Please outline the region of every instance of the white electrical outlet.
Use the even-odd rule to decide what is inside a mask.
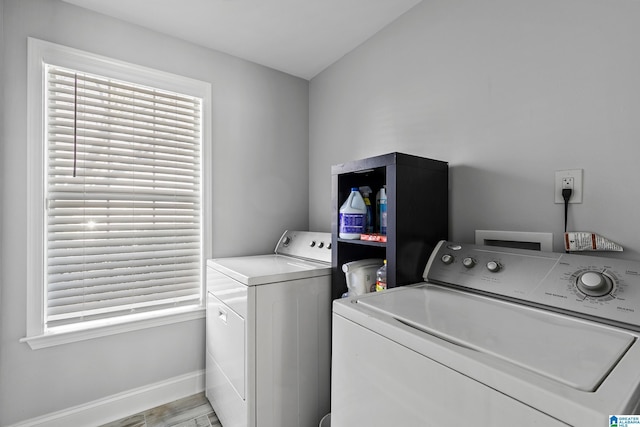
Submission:
[[[572,194],[569,200],[569,203],[582,203],[583,185],[583,169],[576,169],[574,170],[564,170],[555,172],[555,203],[564,203],[564,200],[562,196],[562,190],[568,188],[572,189]]]
[[[564,191],[564,189],[569,189],[573,190],[574,188],[574,178],[571,176],[567,176],[569,177],[563,177],[561,183],[561,187]]]

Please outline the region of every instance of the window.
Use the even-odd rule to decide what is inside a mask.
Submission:
[[[35,119],[29,124],[31,149],[30,222],[29,250],[35,261],[30,268],[27,342],[34,348],[50,344],[52,335],[64,342],[146,325],[192,317],[183,314],[197,312],[202,316],[204,259],[207,251],[203,238],[206,221],[203,185],[206,180],[202,163],[207,124],[202,113],[208,109],[210,88],[208,84],[115,61],[34,39],[29,39],[29,108]]]

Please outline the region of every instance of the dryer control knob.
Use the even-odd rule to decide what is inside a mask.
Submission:
[[[462,263],[464,267],[469,268],[469,269],[474,267],[476,265],[476,261],[472,258],[471,257],[467,257],[463,259]]]
[[[448,254],[444,254],[441,258],[441,260],[443,263],[448,265],[449,264],[453,263],[454,259],[454,258],[452,255]]]
[[[288,236],[286,236],[283,240],[283,246],[288,246],[291,242],[291,238]]]
[[[318,248],[320,248],[324,247],[324,242],[319,242],[318,244]]]
[[[587,295],[597,297],[606,295],[612,290],[613,286],[612,280],[600,272],[589,271],[581,274],[577,279],[576,285],[580,291]]]
[[[309,245],[311,247],[315,247],[316,245],[316,241],[314,240],[310,242]]]
[[[500,271],[501,267],[501,266],[498,262],[494,261],[489,261],[486,265],[486,266],[489,271],[494,273]]]

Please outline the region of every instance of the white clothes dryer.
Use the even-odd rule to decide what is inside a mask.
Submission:
[[[638,414],[640,407],[640,263],[626,260],[451,243],[439,242],[428,262],[423,276],[427,282],[333,302],[332,427],[353,427],[472,425],[479,427],[516,426],[555,426],[600,427],[609,425],[609,415]]]
[[[224,427],[316,427],[330,407],[331,239],[330,233],[285,231],[277,245],[274,254],[214,259],[207,262],[206,388],[206,394]]]

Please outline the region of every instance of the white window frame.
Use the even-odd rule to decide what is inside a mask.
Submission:
[[[21,341],[29,344],[32,349],[36,349],[146,328],[204,318],[206,287],[205,283],[206,259],[211,257],[212,240],[210,235],[212,216],[210,188],[211,176],[211,83],[201,81],[113,59],[29,37],[28,41],[27,176],[27,306],[26,310],[27,334]],[[201,238],[202,246],[201,275],[202,279],[200,305],[196,307],[186,307],[164,314],[149,312],[127,319],[115,318],[80,329],[76,327],[49,332],[45,328],[46,271],[45,248],[46,241],[45,214],[46,175],[45,164],[45,137],[46,133],[45,114],[45,63],[152,87],[202,98],[202,159],[201,191],[202,221]]]

